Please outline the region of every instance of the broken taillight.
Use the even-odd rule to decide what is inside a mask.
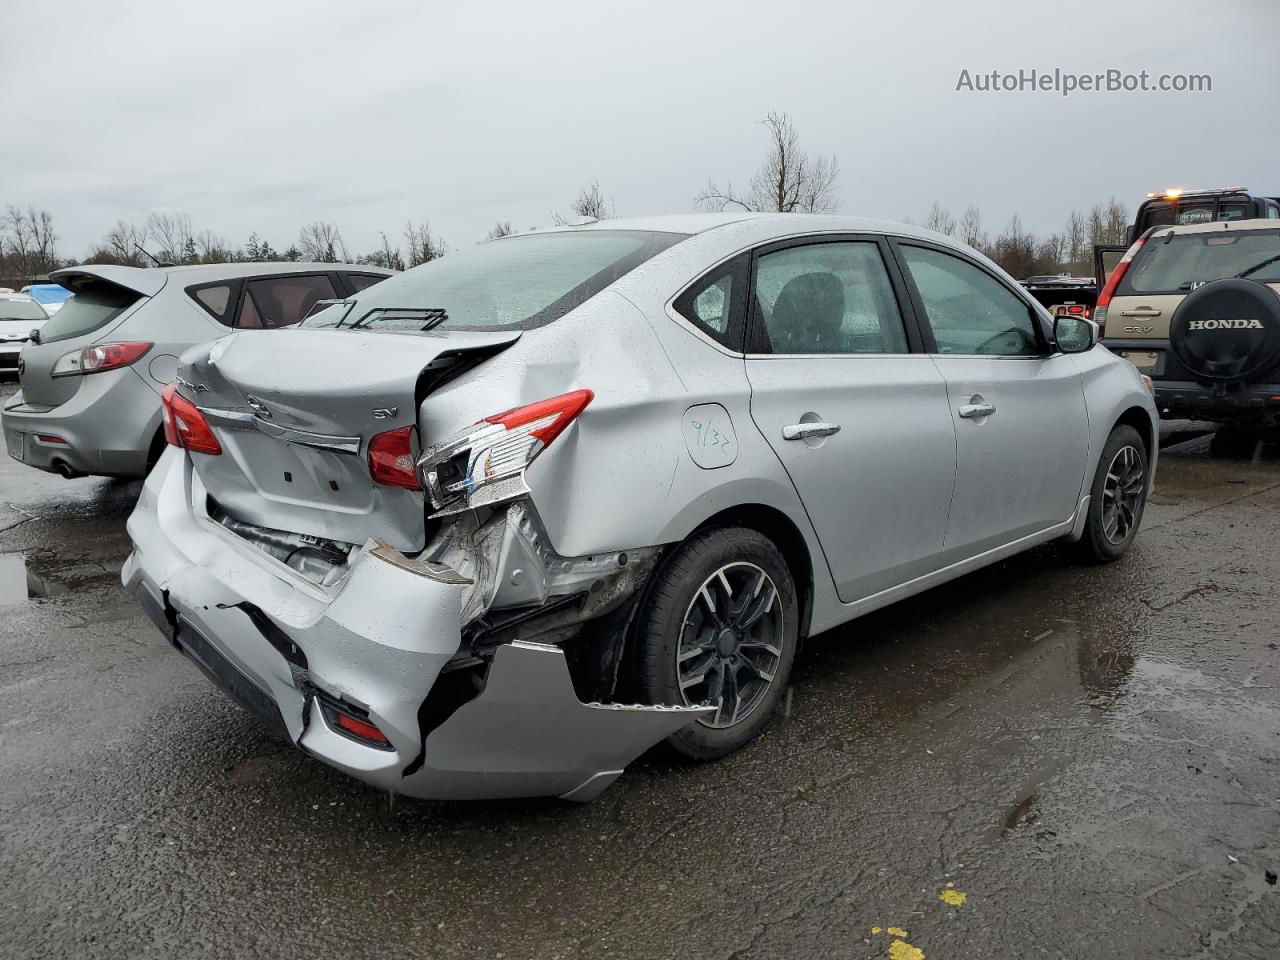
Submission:
[[[456,512],[470,507],[490,505],[528,493],[521,476],[529,464],[564,431],[593,399],[593,391],[582,389],[484,418],[450,438],[427,449],[419,462],[431,501],[439,514]]]
[[[421,489],[416,468],[413,446],[415,427],[408,426],[375,435],[369,442],[368,461],[372,479],[378,484],[415,490]]]
[[[166,442],[191,452],[209,455],[220,455],[223,450],[206,419],[195,405],[177,393],[176,384],[170,383],[162,393],[162,421]]]

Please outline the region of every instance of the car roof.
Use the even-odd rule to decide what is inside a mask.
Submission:
[[[741,211],[716,213],[697,213],[618,218],[571,224],[535,231],[539,233],[551,232],[611,230],[631,230],[678,233],[691,235],[704,233],[714,230],[720,233],[748,233],[755,237],[772,234],[779,238],[808,233],[835,232],[858,232],[890,234],[932,240],[954,246],[964,246],[960,241],[931,230],[902,222],[846,215]]]
[[[1171,234],[1179,235],[1230,231],[1273,230],[1280,229],[1280,220],[1259,218],[1246,220],[1223,220],[1192,224],[1158,226],[1153,228],[1149,238]]]

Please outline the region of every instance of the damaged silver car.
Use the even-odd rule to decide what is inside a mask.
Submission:
[[[247,332],[187,351],[163,402],[168,449],[148,478],[128,527],[135,546],[122,577],[166,636],[235,699],[314,757],[386,791],[436,799],[549,795],[589,801],[643,751],[663,740],[693,759],[718,758],[757,737],[783,695],[800,639],[1050,539],[1074,540],[1090,560],[1116,560],[1134,540],[1155,471],[1157,418],[1148,389],[1132,366],[1105,352],[1088,320],[1050,317],[1003,272],[966,246],[914,227],[842,217],[742,214],[605,221],[499,239],[424,265],[329,306],[290,331]]]

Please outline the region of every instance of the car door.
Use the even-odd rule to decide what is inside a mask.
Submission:
[[[957,443],[957,473],[945,541],[948,562],[959,561],[1070,520],[1079,504],[1089,451],[1088,426],[1081,373],[1072,358],[1052,349],[1033,306],[983,265],[936,246],[904,242],[894,244],[902,260],[928,347],[945,381]]]
[[[946,386],[934,363],[920,350],[919,334],[903,306],[905,293],[895,267],[890,271],[887,242],[871,236],[840,236],[770,245],[753,257],[753,292],[746,362],[753,419],[789,474],[818,535],[841,600],[849,603],[935,570],[942,548],[956,465],[955,436],[947,404]]]

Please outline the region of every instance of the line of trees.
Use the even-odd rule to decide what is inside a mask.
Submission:
[[[0,219],[0,285],[16,286],[41,277],[57,267],[77,262],[139,266],[254,261],[352,262],[403,270],[444,256],[449,248],[426,221],[408,221],[397,238],[380,231],[380,245],[372,251],[352,254],[335,223],[318,220],[302,227],[296,239],[281,251],[255,231],[242,246],[232,246],[224,237],[208,229],[197,230],[186,213],[152,213],[141,224],[120,220],[96,243],[83,261],[59,259],[51,214],[46,210],[9,205]],[[1127,209],[1114,198],[1083,211],[1073,210],[1062,230],[1042,236],[1027,230],[1016,213],[1001,232],[988,234],[978,207],[968,206],[958,217],[935,201],[921,224],[978,248],[1016,277],[1050,273],[1092,274],[1092,245],[1124,242],[1129,219]],[[768,136],[765,156],[742,190],[731,181],[709,181],[692,199],[698,209],[825,213],[837,211],[840,168],[837,157],[813,155],[802,146],[797,128],[788,113],[770,112],[761,122]],[[566,214],[551,213],[554,224],[567,224],[578,218],[608,219],[617,216],[613,200],[605,197],[597,180],[583,187]],[[498,221],[485,238],[495,239],[513,234],[510,221]]]

